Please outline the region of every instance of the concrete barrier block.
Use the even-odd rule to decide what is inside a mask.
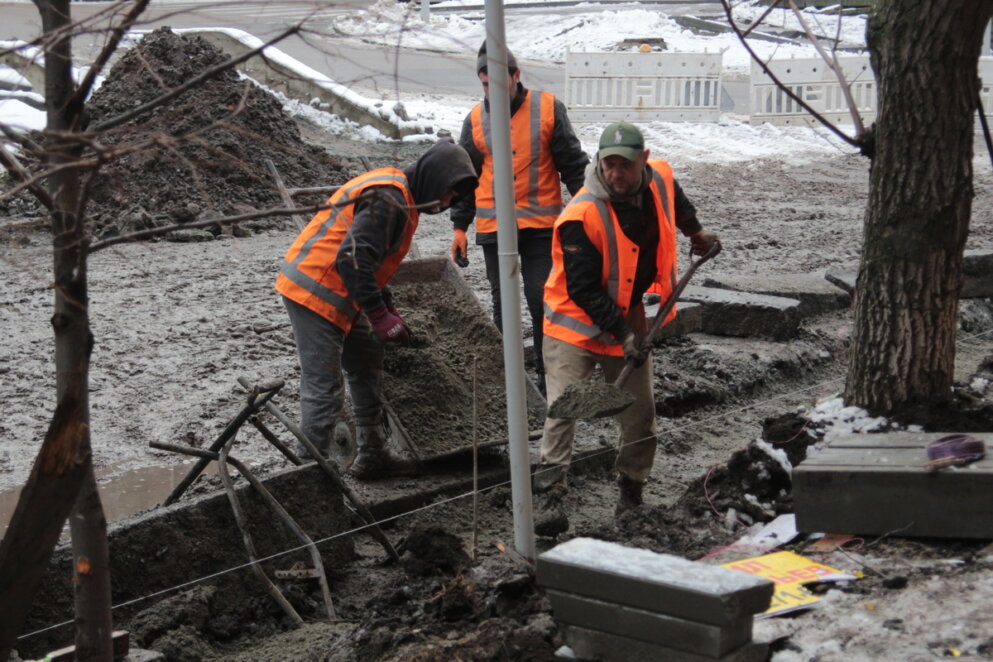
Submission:
[[[753,617],[748,615],[731,624],[721,626],[682,619],[654,612],[633,608],[578,595],[549,590],[548,594],[551,604],[553,617],[556,621],[609,633],[636,640],[664,646],[676,650],[718,657],[751,641]]]
[[[702,331],[709,334],[742,337],[758,337],[776,340],[785,340],[794,337],[798,331],[800,319],[800,301],[789,298],[739,292],[714,288],[689,285],[684,291],[679,300],[699,303],[702,307]]]
[[[851,303],[851,294],[830,283],[818,273],[761,276],[737,275],[715,275],[705,278],[702,282],[702,286],[728,290],[794,299],[800,302],[799,312],[802,318],[849,307]]]
[[[590,538],[576,538],[553,548],[538,557],[536,571],[538,584],[546,588],[581,595],[701,623],[722,626],[733,626],[740,621],[768,608],[773,592],[773,583],[756,576],[677,557]]]
[[[629,662],[633,661],[656,662],[764,662],[769,656],[768,645],[749,642],[718,657],[714,657],[692,652],[681,651],[651,643],[632,639],[588,628],[571,625],[564,625],[559,630],[577,660],[605,662]]]

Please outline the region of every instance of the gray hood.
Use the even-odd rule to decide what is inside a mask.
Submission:
[[[604,180],[600,169],[598,160],[593,160],[586,166],[584,184],[588,191],[601,200],[612,202],[625,202],[640,208],[643,193],[650,183],[651,177],[647,167],[643,174],[641,186],[632,194],[622,196],[615,193]]]

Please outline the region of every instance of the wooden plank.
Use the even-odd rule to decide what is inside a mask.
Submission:
[[[874,535],[896,532],[900,535],[984,539],[993,539],[993,472],[972,470],[968,467],[929,472],[901,470],[891,467],[818,466],[801,464],[793,471],[793,496],[798,528],[803,531],[846,532]]]

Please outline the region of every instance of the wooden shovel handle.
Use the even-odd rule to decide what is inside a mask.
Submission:
[[[675,285],[664,303],[660,304],[659,310],[655,316],[650,327],[640,343],[642,348],[649,347],[653,344],[656,333],[674,306],[678,298],[689,282],[696,270],[703,264],[721,252],[722,246],[718,239],[706,254],[702,255],[696,261],[692,261],[687,269]],[[621,388],[635,367],[633,360],[627,360],[621,372],[614,383],[615,387]]]

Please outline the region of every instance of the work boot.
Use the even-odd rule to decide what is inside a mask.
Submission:
[[[634,508],[643,504],[643,499],[642,492],[644,483],[636,481],[626,476],[622,475],[618,478],[619,494],[619,499],[615,511],[615,517]]]
[[[565,511],[563,502],[568,490],[564,481],[556,484],[540,495],[535,513],[534,522],[535,533],[540,536],[547,537],[554,537],[568,530],[569,522]]]
[[[532,481],[532,491],[537,494],[546,492],[554,486],[559,485],[566,486],[567,465],[547,464],[542,463],[538,465],[534,473]]]
[[[419,463],[414,459],[400,455],[387,446],[385,432],[380,424],[375,426],[361,426],[356,428],[358,449],[356,458],[350,469],[350,473],[355,477],[361,480],[372,480],[414,474],[419,468]]]

